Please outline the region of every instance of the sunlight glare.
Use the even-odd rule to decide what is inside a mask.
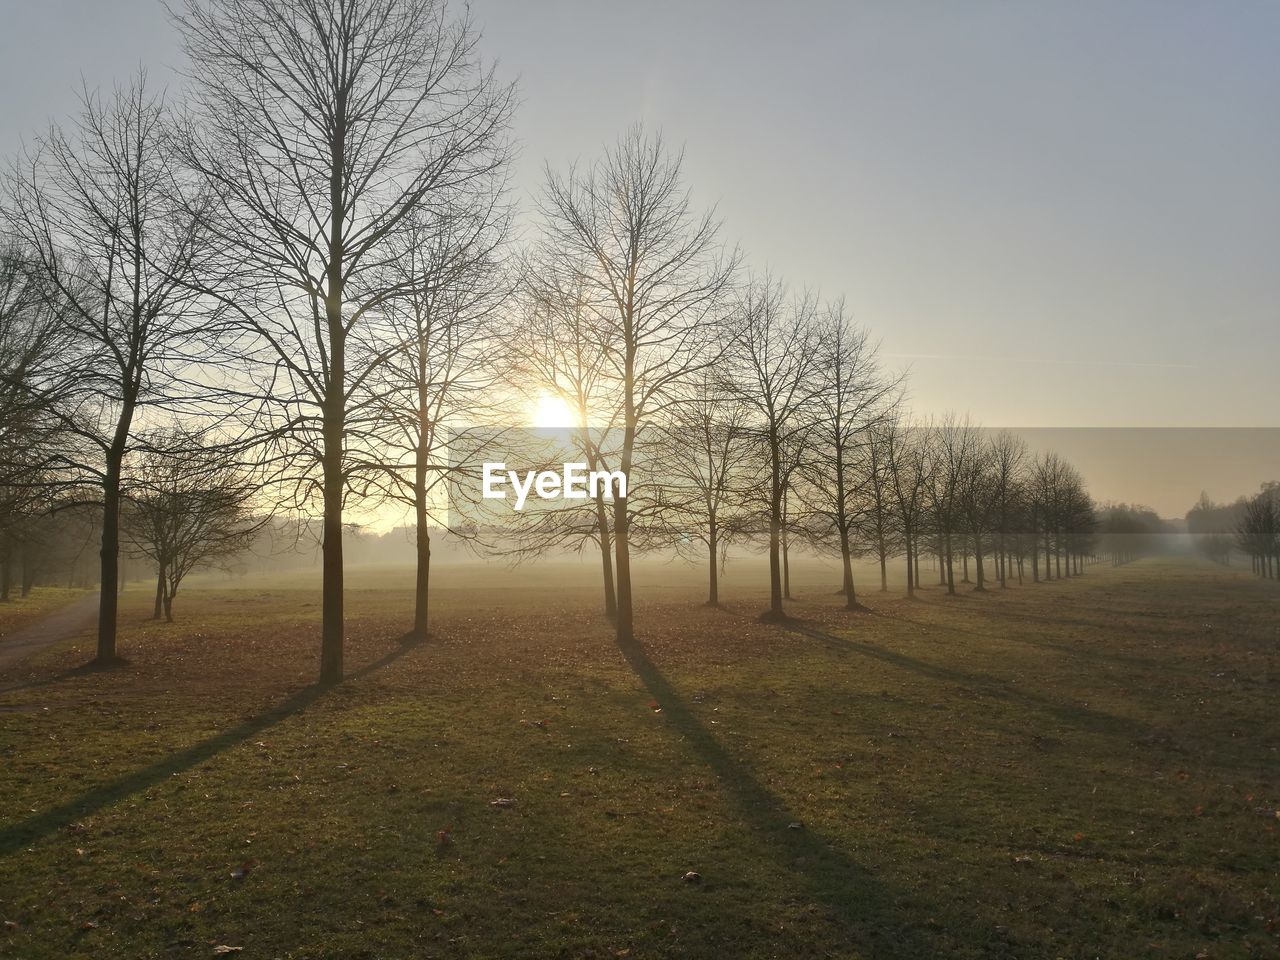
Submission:
[[[534,427],[542,429],[575,426],[576,418],[569,404],[562,398],[553,394],[543,393],[538,396],[536,403],[532,409],[532,422]]]

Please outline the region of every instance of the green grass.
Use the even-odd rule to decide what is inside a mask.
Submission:
[[[315,690],[317,596],[301,578],[184,593],[173,625],[146,623],[146,590],[125,594],[121,670],[71,673],[90,653],[84,640],[62,646],[0,680],[0,947],[0,955],[24,958],[211,957],[217,945],[243,946],[243,958],[567,957],[1213,957],[1280,957],[1279,800],[1280,590],[1238,572],[1169,559],[1093,568],[1080,580],[947,598],[935,587],[918,602],[870,593],[871,615],[838,610],[831,573],[800,571],[796,630],[759,624],[758,563],[734,573],[725,611],[698,606],[699,575],[674,566],[645,571],[640,648],[620,652],[596,609],[594,581],[570,566],[530,572],[442,570],[434,640],[417,648],[398,645],[409,614],[405,571],[352,576],[347,683],[325,693]]]

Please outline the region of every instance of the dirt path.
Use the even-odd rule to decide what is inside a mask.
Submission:
[[[0,639],[0,671],[5,669],[59,641],[71,637],[92,623],[97,611],[99,599],[98,594],[94,592],[54,612],[47,616]]]

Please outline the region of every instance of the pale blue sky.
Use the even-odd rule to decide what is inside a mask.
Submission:
[[[1275,425],[1275,374],[1280,326],[1280,2],[901,2],[797,3],[474,0],[487,54],[520,83],[518,190],[535,190],[544,164],[589,157],[638,118],[664,129],[669,141],[686,144],[688,174],[699,200],[718,201],[729,238],[741,243],[751,261],[846,301],[897,361],[913,363],[913,400],[922,410],[967,409],[985,423],[1025,425]],[[179,59],[177,42],[156,0],[0,0],[0,151],[13,152],[24,134],[72,108],[79,77],[103,85],[146,62],[160,80]]]

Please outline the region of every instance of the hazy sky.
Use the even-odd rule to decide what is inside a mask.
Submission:
[[[729,238],[741,243],[751,261],[831,296],[842,294],[894,362],[913,365],[912,400],[922,410],[966,409],[985,423],[1017,425],[1275,425],[1280,308],[1280,2],[1255,2],[902,2],[791,3],[474,0],[487,55],[520,84],[518,189],[526,194],[540,183],[542,165],[590,157],[638,118],[662,128],[670,141],[687,145],[687,173],[699,199],[719,204]],[[24,134],[72,108],[79,78],[105,85],[145,62],[161,80],[180,59],[177,42],[156,0],[0,0],[0,151],[11,153]]]

